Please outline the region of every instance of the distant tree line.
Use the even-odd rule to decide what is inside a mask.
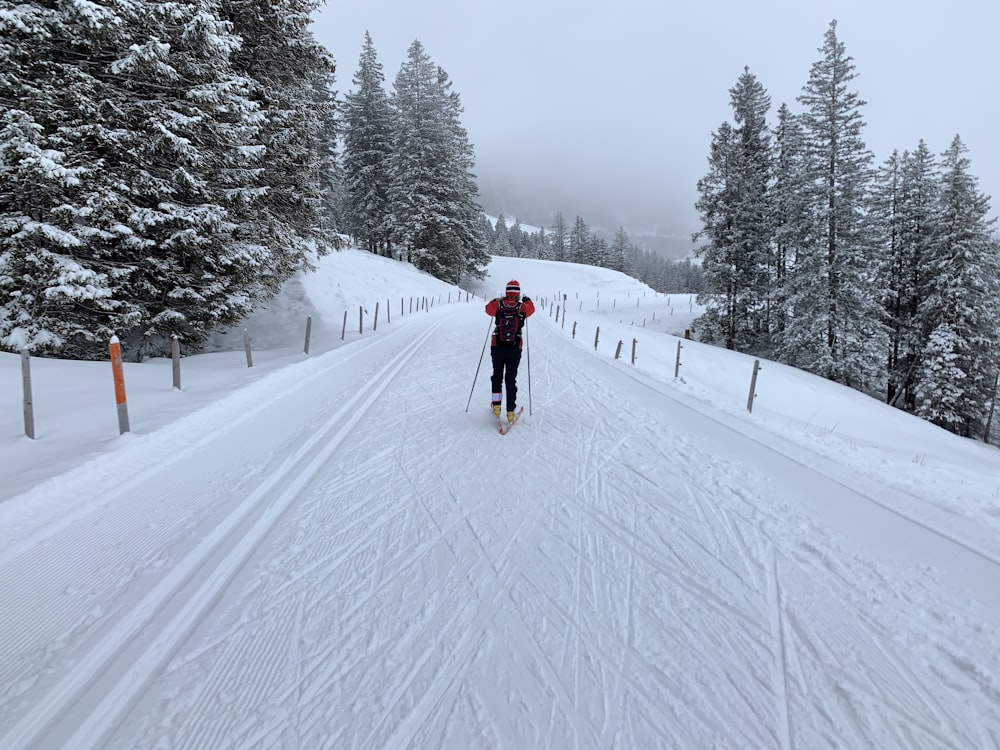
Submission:
[[[701,338],[740,351],[766,356],[866,392],[961,435],[981,437],[994,396],[1000,338],[1000,246],[991,229],[989,198],[980,192],[959,136],[937,159],[923,141],[876,167],[863,139],[862,101],[851,85],[857,74],[832,21],[798,102],[803,110],[795,115],[783,103],[772,126],[766,122],[771,102],[763,85],[746,69],[729,93],[734,122],[724,122],[712,136],[708,172],[698,183],[701,229],[695,236],[707,286],[698,299],[708,308],[698,323]]]
[[[656,291],[664,293],[699,293],[704,287],[701,265],[688,259],[676,261],[662,258],[632,242],[624,228],[620,226],[610,241],[590,229],[583,218],[577,216],[572,225],[568,225],[560,211],[555,217],[549,230],[525,231],[518,218],[510,228],[503,213],[492,223],[485,215],[481,217],[482,233],[486,238],[488,251],[492,255],[572,262],[620,271],[647,284]]]

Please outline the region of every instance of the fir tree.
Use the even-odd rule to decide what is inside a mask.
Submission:
[[[116,332],[136,357],[161,348],[170,334],[179,334],[191,348],[197,346],[214,326],[233,321],[251,310],[260,266],[266,265],[266,248],[248,247],[233,237],[242,212],[255,195],[256,108],[246,97],[248,81],[234,74],[229,59],[240,43],[209,2],[137,4],[105,7],[75,4],[46,15],[47,26],[19,26],[43,36],[22,38],[9,50],[45,61],[40,69],[22,68],[23,75],[6,79],[9,84],[36,89],[36,136],[50,140],[49,161],[76,165],[62,178],[64,190],[35,203],[36,225],[54,237],[52,229],[61,228],[57,250],[34,256],[50,271],[27,275],[19,267],[20,291],[4,304],[6,320],[32,320],[34,341],[45,340],[48,351],[76,357],[105,357],[107,336]],[[7,201],[0,211],[7,215],[17,206]],[[16,310],[31,299],[34,309]],[[24,247],[22,230],[16,242]]]
[[[389,252],[389,209],[388,202],[390,182],[389,169],[392,145],[393,123],[393,111],[384,89],[384,78],[382,66],[379,62],[370,36],[367,31],[358,69],[353,80],[356,90],[346,96],[345,110],[344,171],[349,198],[348,222],[350,229],[362,246],[374,252]]]
[[[871,185],[871,154],[863,143],[861,109],[864,103],[849,86],[856,77],[854,63],[837,37],[835,20],[825,34],[822,59],[813,64],[809,79],[798,99],[806,108],[802,118],[809,183],[810,214],[815,217],[815,234],[799,250],[790,287],[791,318],[782,340],[784,355],[795,365],[838,382],[872,393],[884,383],[885,328],[877,288],[879,276],[867,214]]]
[[[252,221],[244,222],[241,234],[249,244],[266,245],[271,255],[267,269],[261,275],[261,282],[272,295],[292,273],[306,266],[312,249],[324,253],[334,245],[320,230],[331,221],[323,212],[330,208],[323,189],[336,168],[329,138],[337,129],[330,121],[335,117],[334,88],[336,66],[332,57],[315,39],[310,29],[312,16],[323,4],[318,0],[220,0],[223,13],[243,42],[231,58],[236,72],[253,81],[250,97],[258,103],[261,115],[259,138],[264,148],[257,180],[262,198],[253,206]]]
[[[569,229],[565,220],[561,212],[557,212],[551,228],[552,234],[550,238],[552,260],[565,261],[570,260],[568,247],[569,239]]]
[[[990,209],[989,198],[979,192],[976,178],[971,173],[967,150],[958,135],[941,158],[942,179],[938,210],[939,220],[924,261],[930,269],[929,294],[921,303],[920,315],[924,326],[930,330],[915,385],[916,413],[934,423],[965,436],[978,435],[983,426],[987,404],[991,400],[1000,334],[1000,246],[991,232],[992,219],[987,218]]]
[[[778,111],[778,119],[774,134],[775,147],[774,170],[774,181],[771,192],[771,202],[774,237],[773,266],[771,276],[774,287],[774,306],[770,315],[772,331],[778,342],[779,356],[790,311],[788,302],[790,269],[794,267],[800,249],[806,246],[812,230],[812,223],[808,195],[808,174],[805,162],[804,136],[799,118],[792,114],[786,104],[782,104]]]
[[[913,387],[914,377],[920,364],[921,353],[932,330],[921,321],[920,310],[923,301],[930,292],[926,259],[937,221],[938,177],[934,160],[925,142],[921,141],[916,151],[892,155],[881,170],[876,197],[876,214],[881,226],[880,234],[886,257],[883,285],[885,289],[884,303],[889,333],[889,345],[887,359],[887,402],[911,411],[916,407]]]
[[[587,248],[591,240],[591,233],[589,228],[582,217],[578,216],[575,217],[573,226],[568,235],[569,244],[567,250],[567,260],[574,263],[586,263]]]
[[[394,240],[405,248],[408,256],[416,266],[446,281],[457,283],[465,275],[481,278],[488,263],[484,240],[479,231],[478,218],[481,210],[476,201],[478,190],[471,170],[474,163],[473,152],[459,118],[462,110],[458,94],[452,91],[447,74],[432,63],[419,41],[414,41],[395,80],[393,101],[396,111],[393,153],[390,168],[392,181],[390,195]]]
[[[749,351],[758,351],[767,340],[771,305],[771,259],[773,228],[770,206],[770,185],[773,159],[766,116],[771,101],[762,85],[746,68],[730,92],[736,128],[724,122],[713,140],[710,159],[710,173],[697,185],[701,196],[696,204],[702,216],[703,228],[695,237],[705,237],[709,242],[699,249],[710,285],[710,293],[702,297],[707,306],[705,328],[709,339],[719,336],[728,348]]]
[[[494,233],[493,254],[499,256],[508,257],[513,255],[509,230],[508,230],[505,216],[501,213],[498,217],[495,224]]]
[[[616,232],[609,251],[609,262],[608,267],[614,270],[629,273],[628,269],[629,265],[629,239],[624,227],[620,226]]]
[[[92,263],[87,239],[97,233],[79,202],[84,183],[94,177],[88,163],[86,139],[76,120],[70,118],[79,101],[96,111],[95,93],[101,93],[101,83],[77,63],[80,49],[91,51],[94,37],[105,36],[94,27],[117,28],[123,21],[110,9],[94,8],[93,24],[60,8],[23,3],[0,13],[0,280],[0,346],[12,350],[26,348],[38,354],[93,348],[105,344],[116,328],[115,317],[119,307],[108,270]]]

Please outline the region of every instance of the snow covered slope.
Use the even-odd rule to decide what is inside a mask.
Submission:
[[[752,415],[746,413],[749,358],[684,341],[681,379],[673,379],[679,324],[696,312],[686,298],[659,298],[633,281],[593,269],[498,258],[480,291],[493,297],[512,276],[543,306],[528,327],[530,357],[520,376],[525,415],[508,437],[495,434],[483,364],[466,410],[488,323],[480,300],[445,302],[380,324],[377,332],[326,343],[306,358],[299,346],[260,352],[261,370],[240,368],[241,351],[191,357],[182,392],[169,389],[169,363],[132,365],[125,376],[136,391],[136,433],[116,438],[111,410],[101,426],[59,437],[92,413],[89,364],[48,363],[36,400],[59,403],[36,443],[19,436],[19,394],[2,396],[0,486],[20,485],[0,510],[0,747],[605,748],[996,747],[1000,741],[1000,555],[997,451],[953,436],[827,382],[765,362]],[[425,276],[361,253],[351,253],[300,284],[315,313],[337,335],[345,303],[332,291],[349,264],[408,273],[400,286],[367,294],[367,301],[433,293]],[[638,359],[613,360],[616,341],[634,338]],[[565,328],[546,303],[564,293],[570,303]],[[14,384],[17,358],[2,357],[0,372]],[[87,435],[104,443],[78,447]]]

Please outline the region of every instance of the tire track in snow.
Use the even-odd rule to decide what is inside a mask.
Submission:
[[[248,532],[234,543],[230,551],[205,578],[203,584],[184,602],[179,611],[137,657],[125,675],[117,681],[100,704],[88,716],[72,737],[69,745],[80,750],[100,745],[210,608],[259,543],[308,484],[399,371],[443,322],[438,320],[397,355],[335,414],[264,483],[242,502],[201,544],[171,570],[134,610],[117,623],[43,698],[0,738],[0,746],[13,750],[31,746],[73,702],[103,674],[126,648],[217,551],[221,549],[246,522],[251,513],[268,503],[274,491],[286,486],[275,501],[266,507]]]
[[[1000,557],[978,546],[972,542],[968,542],[909,515],[888,502],[881,500],[842,480],[832,476],[788,451],[780,450],[775,444],[736,427],[735,422],[726,422],[712,415],[710,407],[693,404],[666,390],[662,384],[655,383],[638,373],[620,369],[622,374],[647,389],[670,401],[675,405],[697,415],[701,418],[745,439],[766,451],[785,460],[810,473],[820,477],[840,487],[849,493],[932,535],[969,553],[979,560],[1000,568]],[[607,367],[610,363],[599,360]],[[802,452],[808,452],[808,449],[802,448]]]
[[[183,418],[156,431],[159,440],[136,449],[136,455],[130,454],[126,468],[116,462],[113,480],[100,483],[101,493],[94,500],[60,516],[54,521],[4,546],[0,554],[0,570],[17,559],[88,516],[103,509],[133,492],[146,478],[144,471],[153,466],[159,472],[165,472],[183,460],[198,453],[217,439],[220,432],[235,429],[257,417],[272,405],[265,399],[235,415],[228,405],[228,398],[208,406],[196,413],[205,426],[197,431],[202,437],[190,440],[192,432],[186,425],[187,419]],[[364,354],[370,347],[379,344],[379,339],[357,341],[342,357],[326,360],[326,356],[294,365],[272,373],[242,389],[238,397],[245,403],[247,395],[258,389],[273,389],[276,383],[286,382],[292,387],[300,387],[324,377]],[[142,503],[130,503],[135,513],[144,512],[149,507]],[[46,492],[44,485],[27,491],[24,495]],[[160,440],[169,440],[170,444],[166,445]],[[132,467],[137,463],[142,465],[138,468]]]
[[[630,681],[630,672],[634,659],[634,608],[636,568],[636,554],[630,550],[629,558],[627,591],[624,606],[625,615],[624,630],[624,647],[621,659],[617,666],[616,680],[613,691],[607,703],[605,714],[605,723],[598,742],[598,747],[607,748],[612,747],[613,741],[621,729],[622,719],[622,705],[625,699],[626,687]],[[632,535],[638,535],[638,510],[633,505],[632,522]]]
[[[521,566],[506,554],[520,536],[525,527],[533,526],[542,509],[539,505],[532,514],[526,514],[519,525],[514,528],[502,548],[501,556],[511,562],[498,573],[482,547],[476,561],[483,570],[484,579],[465,578],[479,602],[476,615],[461,637],[450,657],[421,698],[397,725],[389,737],[382,743],[383,747],[406,748],[428,720],[436,716],[438,722],[445,722],[481,644],[488,634],[495,631],[495,619],[502,611],[502,605],[514,583],[521,574]],[[449,542],[447,548],[458,566],[467,565]],[[400,687],[394,700],[389,701],[390,709],[399,703],[406,683]],[[390,721],[388,712],[376,724],[376,730]],[[363,746],[368,747],[376,746],[374,732]]]
[[[772,548],[770,554],[767,588],[774,663],[772,678],[772,685],[776,700],[777,718],[775,728],[775,734],[782,750],[792,750],[790,722],[788,678],[786,651],[786,641],[782,619],[782,596],[778,577],[777,552]]]

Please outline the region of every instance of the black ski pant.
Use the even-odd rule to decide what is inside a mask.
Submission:
[[[491,355],[493,366],[493,371],[491,382],[493,393],[500,393],[502,382],[506,387],[506,397],[507,411],[514,411],[516,406],[517,387],[516,382],[517,372],[521,356],[521,349],[515,345],[505,345],[501,344],[491,348]]]

